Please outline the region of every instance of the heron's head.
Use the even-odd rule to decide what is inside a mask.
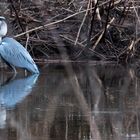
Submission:
[[[0,41],[1,43],[2,37],[4,37],[7,33],[7,24],[5,20],[5,17],[0,16]]]

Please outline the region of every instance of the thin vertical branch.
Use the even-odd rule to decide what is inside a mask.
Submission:
[[[88,10],[90,7],[91,0],[88,1],[87,9],[81,24],[78,31],[76,39],[74,45],[76,45],[78,41],[79,36],[84,23],[86,18],[88,14],[88,11],[90,10]]]
[[[22,31],[24,32],[24,30],[20,21],[20,19],[18,15],[18,13],[14,5],[14,4],[13,0],[9,0],[14,11],[16,16],[16,18]]]
[[[102,40],[103,39],[106,33],[107,28],[108,24],[109,16],[110,13],[112,0],[110,0],[108,8],[106,21],[104,32],[103,36]]]
[[[98,5],[98,0],[97,1],[97,2],[96,2],[94,10],[92,14],[92,19],[91,20],[89,32],[87,40],[87,47],[90,48],[91,47],[90,44],[91,37],[93,30],[93,25],[95,24],[93,24],[96,13],[96,10]],[[94,4],[95,3],[91,4],[94,5]]]

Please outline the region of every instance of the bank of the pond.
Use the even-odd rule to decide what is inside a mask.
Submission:
[[[13,37],[26,47],[32,56],[37,59],[58,59],[65,60],[69,59],[73,61],[91,60],[95,60],[124,62],[128,62],[135,61],[135,59],[139,59],[140,54],[139,43],[139,31],[138,12],[139,8],[138,6],[139,2],[135,1],[132,2],[123,0],[119,1],[113,1],[97,0],[97,3],[93,3],[96,1],[82,1],[84,0],[72,1],[59,0],[48,1],[44,0],[40,1],[34,0],[36,1],[29,0],[15,1],[11,0],[7,1],[3,0],[0,4],[1,9],[0,11],[0,15],[5,16],[9,24],[9,31],[8,35]]]

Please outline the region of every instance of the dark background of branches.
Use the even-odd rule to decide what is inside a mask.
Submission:
[[[139,11],[140,1],[124,0],[96,0],[75,0],[11,0],[4,0],[0,2],[0,15],[6,17],[9,27],[8,36],[12,36],[27,48],[30,53],[36,60],[45,59],[49,59],[54,60],[58,59],[79,61],[80,60],[103,60],[108,61],[127,62],[131,62],[139,58],[140,49],[139,48],[139,30],[140,24],[139,15]]]

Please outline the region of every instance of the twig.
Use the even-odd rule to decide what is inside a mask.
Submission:
[[[90,52],[94,53],[96,56],[104,60],[107,58],[103,55],[101,54],[100,54],[92,49],[90,48],[88,48]],[[77,43],[81,48],[80,52],[77,53],[75,57],[75,59],[79,56],[80,56],[83,51],[84,51],[85,47],[84,45],[78,42]],[[60,36],[62,37],[73,43],[75,42],[73,40],[68,38],[61,35]]]
[[[61,35],[59,36],[62,37],[67,40],[73,43],[74,43],[74,40],[71,39],[65,36]],[[78,45],[82,47],[84,47],[84,45],[82,43],[78,42],[77,43]]]
[[[97,19],[100,20],[101,20],[100,11],[99,13],[99,8],[97,6],[96,11]],[[97,4],[98,6],[97,2],[98,4],[98,0],[95,0],[93,1],[95,6]]]
[[[78,41],[79,36],[83,25],[88,14],[88,10],[90,6],[91,0],[88,1],[87,9],[81,24],[78,31],[76,39],[74,45],[76,45]]]
[[[136,41],[132,40],[130,45],[128,46],[128,50],[131,51],[132,51],[135,44],[135,42]]]
[[[89,11],[95,8],[93,7],[88,9],[87,9],[73,14],[64,18],[57,21],[52,22],[44,25],[42,26],[36,27],[27,31],[14,36],[16,38],[24,35],[31,32],[43,29],[45,27],[46,27],[60,23],[68,19],[80,14],[86,12],[88,10]],[[109,2],[108,0],[107,2],[105,2],[99,5],[99,7]]]
[[[14,5],[13,0],[9,0],[14,11],[18,22],[20,27],[22,30],[23,32],[24,30],[20,21],[20,19],[18,15],[18,13]]]
[[[29,38],[29,33],[27,33],[26,36],[27,36],[25,48],[27,49]],[[26,30],[28,30],[28,26],[26,26]]]
[[[103,30],[101,34],[95,43],[92,48],[94,50],[102,38],[105,32],[105,30]],[[115,20],[114,16],[109,23],[106,28],[107,30],[110,26],[110,22],[111,23]]]
[[[87,43],[86,47],[91,48],[90,42],[93,29],[93,24],[96,13],[97,6],[98,4],[98,0],[97,0],[95,6],[94,10],[92,14],[92,19],[91,20],[90,27],[87,39]]]
[[[109,16],[110,13],[112,0],[110,0],[107,13],[107,17],[106,20],[104,33],[102,37],[104,38],[104,36],[105,36],[108,24]]]

